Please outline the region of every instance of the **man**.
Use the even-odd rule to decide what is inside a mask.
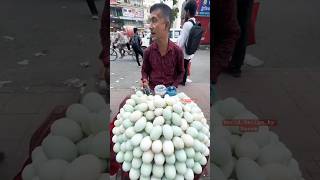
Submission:
[[[219,76],[223,69],[228,67],[229,61],[232,55],[235,45],[240,33],[240,29],[237,21],[236,14],[236,0],[214,0],[213,11],[215,12],[213,17],[214,21],[213,30],[214,37],[213,46],[214,46],[213,51],[213,57],[211,65],[211,83],[214,84],[217,82]]]
[[[251,20],[252,11],[254,0],[237,0],[237,15],[238,21],[241,31],[240,37],[237,42],[234,51],[230,65],[229,70],[229,71],[233,77],[240,77],[242,72],[241,73],[241,68],[244,62],[245,57],[246,53],[247,43],[248,39],[249,27]]]
[[[188,66],[191,60],[194,56],[194,54],[188,55],[185,48],[186,47],[186,43],[189,37],[190,31],[194,24],[193,23],[197,24],[194,16],[195,16],[197,8],[197,5],[195,0],[189,0],[186,4],[184,9],[185,11],[185,17],[186,21],[183,25],[183,27],[180,35],[178,40],[177,41],[178,46],[183,49],[184,55],[184,67],[185,73],[183,79],[181,83],[183,85],[185,85],[187,79],[188,73]]]
[[[139,56],[140,54],[143,59],[143,51],[141,47],[142,43],[141,39],[138,33],[138,29],[136,28],[132,29],[134,30],[134,35],[131,40],[131,44],[136,56],[136,60],[138,64],[138,66],[141,66],[139,60]]]
[[[171,41],[169,39],[169,32],[172,21],[172,11],[170,7],[163,3],[158,3],[153,5],[150,9],[150,24],[151,36],[153,43],[145,50],[144,55],[144,60],[141,72],[142,76],[142,87],[150,87],[152,91],[156,85],[162,84],[166,86],[173,86],[177,87],[182,80],[184,75],[184,68],[183,53],[180,47],[179,47]]]
[[[125,54],[125,49],[124,49],[127,45],[128,41],[126,37],[125,36],[123,31],[117,30],[116,34],[117,32],[115,43],[116,43],[118,48],[121,55],[120,59],[121,58],[123,58]]]

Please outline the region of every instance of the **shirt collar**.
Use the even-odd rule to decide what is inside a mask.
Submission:
[[[167,53],[171,51],[172,51],[173,48],[175,44],[169,39],[168,42],[168,46]],[[151,48],[154,50],[160,51],[158,49],[158,45],[155,41],[153,44],[152,42]]]

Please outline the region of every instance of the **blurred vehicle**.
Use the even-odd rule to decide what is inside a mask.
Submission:
[[[169,33],[169,37],[172,42],[176,43],[178,38],[179,38],[180,34],[182,30],[181,28],[171,28]],[[144,32],[144,38],[141,34],[140,36],[142,40],[142,48],[146,48],[150,46],[150,44],[151,32]]]
[[[169,33],[169,37],[172,42],[176,43],[181,33],[182,29],[180,28],[171,28]]]

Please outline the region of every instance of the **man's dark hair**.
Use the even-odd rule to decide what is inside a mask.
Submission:
[[[167,20],[170,24],[170,27],[173,21],[173,18],[172,9],[167,5],[163,3],[157,3],[153,5],[152,5],[150,9],[150,13],[152,13],[154,11],[159,9],[160,11],[161,9],[162,14]]]
[[[188,12],[189,12],[190,16],[193,17],[195,16],[197,8],[197,5],[195,0],[189,0],[186,4],[184,8],[185,11]]]
[[[133,29],[134,33],[135,33],[139,30],[136,28]]]

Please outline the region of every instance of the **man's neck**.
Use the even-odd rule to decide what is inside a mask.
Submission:
[[[156,42],[158,46],[161,56],[164,56],[166,54],[168,46],[168,40],[169,42],[168,36],[165,37],[161,39],[157,39],[159,40]]]

